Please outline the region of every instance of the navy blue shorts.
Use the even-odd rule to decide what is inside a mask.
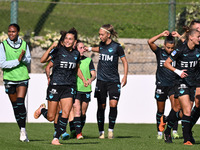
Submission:
[[[47,95],[46,99],[50,101],[59,101],[64,98],[74,98],[74,96],[76,92],[74,88],[70,86],[66,85],[49,85],[47,89]]]
[[[175,93],[178,97],[181,96],[185,95],[189,95],[190,99],[190,101],[194,102],[196,90],[196,86],[189,86],[185,84],[181,83],[182,84],[177,84],[175,87]]]
[[[175,90],[173,86],[163,86],[157,85],[156,89],[155,90],[155,99],[158,101],[166,101],[169,96],[170,98],[170,96],[175,94]]]
[[[81,101],[82,102],[86,102],[87,103],[91,101],[91,92],[81,92],[77,91],[75,97],[75,99],[77,99]]]
[[[97,98],[98,102],[98,103],[103,104],[107,103],[106,102],[106,99],[109,94],[109,99],[112,100],[116,100],[118,101],[120,97],[121,85],[119,82],[108,82],[97,80],[95,91],[95,95],[93,95]]]
[[[21,86],[24,86],[28,88],[28,81],[22,81],[21,83],[17,84],[9,84],[5,83],[4,85],[5,87],[5,92],[8,94],[12,94],[16,93],[16,89]]]

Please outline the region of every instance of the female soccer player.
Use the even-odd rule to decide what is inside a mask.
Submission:
[[[3,78],[5,87],[5,91],[8,95],[13,107],[15,117],[18,125],[21,131],[20,132],[20,140],[23,142],[29,142],[25,127],[26,125],[26,110],[24,102],[27,91],[29,78],[28,72],[27,65],[30,64],[31,58],[29,48],[26,42],[23,40],[19,38],[20,27],[16,24],[10,24],[8,28],[8,39],[7,39],[0,44],[0,66],[3,70]]]
[[[165,104],[167,98],[168,96],[170,100],[173,108],[174,100],[174,83],[176,75],[175,73],[165,68],[163,65],[165,61],[170,55],[174,48],[175,44],[175,38],[169,33],[170,32],[166,30],[161,33],[155,36],[148,40],[148,43],[152,51],[155,53],[157,61],[156,81],[155,99],[157,100],[157,112],[156,116],[157,126],[158,136],[157,134],[157,139],[162,139],[162,131],[159,130],[159,125],[161,116],[164,114]],[[163,49],[159,47],[155,44],[155,41],[161,37],[166,37],[164,43],[164,49]],[[175,66],[175,62],[173,62],[172,65]],[[172,123],[171,125],[167,125],[169,126],[173,126]]]
[[[182,44],[177,46],[173,52],[172,52],[170,57],[168,58],[164,64],[164,66],[170,70],[175,72],[178,75],[176,80],[175,93],[177,95],[181,105],[183,112],[182,123],[183,129],[184,145],[192,145],[192,140],[193,138],[191,132],[191,128],[190,124],[191,120],[191,101],[194,100],[195,95],[196,83],[196,75],[198,67],[198,61],[200,54],[200,53],[199,49],[195,46],[199,45],[200,39],[200,33],[199,31],[195,29],[191,29],[187,28],[186,31],[186,42]],[[176,68],[175,68],[170,64],[174,61],[176,61]]]
[[[106,105],[107,92],[109,95],[109,100],[110,98],[109,105],[110,103],[109,122],[108,137],[109,139],[113,139],[113,132],[115,123],[117,116],[117,107],[120,95],[120,91],[121,87],[125,86],[127,82],[128,66],[128,64],[122,46],[118,43],[112,40],[112,37],[117,37],[117,33],[114,29],[112,25],[108,24],[104,24],[99,30],[99,36],[101,41],[99,47],[91,47],[87,48],[89,52],[90,51],[97,52],[99,53],[99,61],[97,71],[97,81],[95,91],[95,98],[96,96],[98,102],[97,119],[99,131],[100,136],[98,137],[102,139],[105,138],[104,133],[104,117]],[[119,56],[124,66],[124,76],[122,79],[121,84],[120,81],[118,70],[118,60]]]
[[[77,92],[75,97],[75,101],[73,105],[74,113],[74,124],[76,131],[76,137],[77,139],[81,139],[83,138],[82,134],[82,130],[84,126],[86,118],[86,113],[91,97],[91,90],[92,92],[91,85],[92,81],[94,81],[96,77],[96,72],[92,61],[91,58],[84,56],[85,48],[84,44],[80,41],[78,41],[77,44],[77,49],[80,53],[80,68],[83,74],[85,79],[87,79],[87,80],[89,84],[87,87],[84,86],[82,81],[77,75]]]
[[[50,56],[50,59],[52,59],[46,68],[46,74],[48,78],[49,84],[47,91],[48,109],[48,111],[45,109],[43,105],[42,105],[36,110],[35,115],[37,118],[42,114],[47,116],[47,120],[52,121],[54,122],[57,109],[58,102],[60,101],[62,111],[62,115],[57,125],[55,138],[50,142],[54,145],[60,145],[59,140],[60,135],[64,133],[65,133],[69,115],[70,111],[72,107],[74,94],[75,94],[76,84],[76,74],[79,74],[78,75],[84,83],[85,86],[87,86],[87,83],[83,76],[78,64],[80,56],[80,53],[75,49],[72,48],[77,40],[77,31],[73,28],[67,32],[62,33],[61,39],[62,37],[63,41],[63,45],[58,46],[58,51]],[[53,70],[51,76],[50,75],[50,69],[53,65]]]

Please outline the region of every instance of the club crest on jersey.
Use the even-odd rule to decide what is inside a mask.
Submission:
[[[162,53],[162,56],[168,56],[166,54]]]
[[[199,58],[200,54],[196,54],[196,57]]]
[[[74,57],[75,60],[77,60],[77,57]]]
[[[62,54],[63,57],[66,57],[67,55]]]
[[[187,54],[183,54],[184,57],[185,55],[185,57],[189,55]]]
[[[171,54],[171,56],[175,56],[175,55],[177,52],[175,49]]]
[[[114,49],[110,48],[108,50],[110,53],[114,51],[112,50]]]

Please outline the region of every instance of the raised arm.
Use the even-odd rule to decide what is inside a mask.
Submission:
[[[169,34],[169,31],[166,30],[161,33],[153,37],[148,40],[148,43],[152,51],[155,51],[157,48],[157,44],[156,46],[155,41],[161,37],[166,36],[170,35]]]
[[[48,62],[51,58],[51,56],[49,56],[49,52],[50,53],[52,49],[56,47],[58,43],[56,42],[54,42],[43,55],[40,60],[41,63],[44,63]]]

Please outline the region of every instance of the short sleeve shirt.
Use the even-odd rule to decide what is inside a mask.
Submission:
[[[123,49],[121,45],[118,43],[114,41],[113,40],[110,44],[106,45],[105,43],[101,42],[99,46],[99,59],[97,71],[97,79],[102,81],[115,82],[120,82],[118,70],[118,62],[119,56],[120,58],[125,57],[125,54]]]

